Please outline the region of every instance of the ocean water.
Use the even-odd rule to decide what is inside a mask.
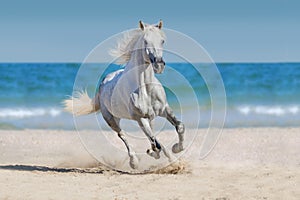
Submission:
[[[218,63],[217,66],[223,80],[226,93],[227,107],[227,114],[224,126],[229,127],[286,126],[300,126],[300,63]],[[61,101],[72,94],[74,82],[81,64],[75,63],[1,63],[0,68],[0,129],[24,129],[28,128],[47,129],[75,129],[74,122],[71,114],[63,112]],[[208,87],[214,88],[218,86],[207,86],[201,74],[211,66],[206,64],[194,64],[200,68],[200,73],[189,63],[168,63],[164,73],[157,76],[165,87],[169,103],[179,117],[182,111],[191,117],[186,122],[187,126],[207,127],[211,116],[212,104]],[[86,82],[86,87],[91,97],[98,85],[89,83],[89,73],[93,73],[106,66],[106,64],[89,64],[90,71],[80,79],[83,86]],[[99,126],[83,116],[82,120],[86,122],[84,128],[89,129],[95,129]],[[116,65],[110,65],[102,76],[99,76],[99,81],[109,72],[121,68]],[[195,122],[193,117],[200,109],[200,121]],[[208,77],[213,80],[215,76]],[[102,124],[101,114],[99,118]]]

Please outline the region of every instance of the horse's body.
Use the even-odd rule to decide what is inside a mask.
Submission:
[[[162,21],[157,26],[149,25],[146,26],[140,21],[140,30],[135,30],[134,33],[123,41],[113,53],[119,59],[120,63],[126,63],[125,69],[116,71],[107,75],[101,83],[97,94],[91,101],[86,93],[79,92],[77,96],[65,101],[65,109],[77,115],[87,114],[98,111],[101,111],[104,119],[113,130],[116,131],[126,146],[130,160],[130,166],[135,169],[138,164],[138,160],[134,152],[126,139],[124,132],[120,127],[120,119],[123,118],[137,121],[139,125],[151,142],[151,149],[146,150],[149,155],[157,159],[160,157],[160,153],[161,149],[170,160],[170,155],[166,149],[157,141],[153,134],[152,125],[152,120],[157,116],[165,117],[169,121],[175,126],[179,137],[179,142],[173,145],[172,152],[177,153],[183,150],[183,141],[184,127],[183,123],[177,120],[167,102],[165,92],[161,84],[154,75],[154,73],[162,73],[164,69],[165,64],[162,58],[162,46],[165,34],[161,31]],[[87,100],[91,103],[88,104]]]

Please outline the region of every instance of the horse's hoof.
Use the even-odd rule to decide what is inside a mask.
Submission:
[[[154,151],[150,149],[148,149],[147,152],[148,155],[155,158],[155,159],[159,159],[160,157],[160,151]]]
[[[172,148],[172,152],[174,153],[178,153],[182,151],[183,149],[184,151],[183,145],[178,143],[175,143]]]
[[[180,124],[176,126],[176,130],[178,134],[183,134],[185,131],[185,127],[183,123],[180,123]]]
[[[139,162],[137,157],[135,155],[131,155],[133,156],[130,156],[130,162],[129,163],[131,168],[133,169],[137,169],[138,167],[138,162]]]

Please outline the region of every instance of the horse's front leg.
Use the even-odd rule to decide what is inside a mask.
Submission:
[[[172,152],[174,153],[178,153],[185,149],[183,147],[184,137],[185,127],[183,123],[177,119],[173,112],[171,108],[167,105],[163,113],[162,117],[165,117],[170,123],[176,127],[176,130],[178,134],[179,142],[174,144],[172,148]]]
[[[155,137],[154,137],[152,128],[153,124],[152,123],[149,119],[145,118],[139,118],[141,119],[137,120],[139,125],[148,138],[151,143],[151,149],[149,149],[147,150],[147,154],[155,158],[155,159],[159,159],[160,157],[160,151],[162,150],[166,157],[168,157],[169,160],[172,160],[170,155],[163,145],[161,145]]]

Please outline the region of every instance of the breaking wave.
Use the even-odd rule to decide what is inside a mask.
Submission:
[[[20,119],[24,118],[37,117],[48,116],[55,117],[60,115],[62,111],[60,109],[54,108],[2,108],[4,109],[0,109],[0,118],[13,118]]]
[[[300,111],[300,107],[298,106],[240,106],[242,107],[238,107],[238,111],[242,114],[247,115],[254,114],[269,115],[276,116],[291,115],[295,115],[299,113]]]

